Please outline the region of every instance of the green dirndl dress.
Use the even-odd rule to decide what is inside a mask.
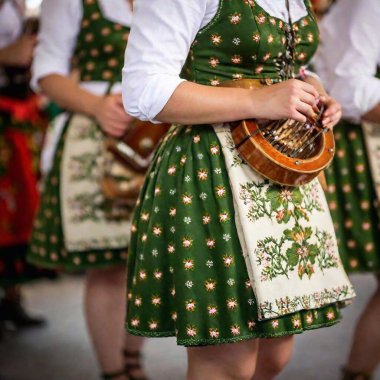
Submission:
[[[341,318],[339,302],[321,303],[319,307],[293,311],[293,305],[289,299],[280,300],[277,306],[283,310],[283,315],[262,320],[259,315],[259,306],[251,285],[235,222],[235,210],[229,178],[221,143],[211,125],[189,126],[173,125],[157,151],[138,201],[132,226],[132,235],[128,264],[128,295],[127,328],[130,333],[148,337],[176,336],[178,345],[192,346],[228,343],[255,338],[273,338],[336,324]],[[196,37],[183,72],[184,77],[202,84],[217,85],[223,80],[242,78],[277,78],[276,58],[283,49],[284,22],[268,14],[253,1],[243,2],[221,1],[217,15]],[[297,64],[301,65],[311,57],[316,47],[318,32],[311,10],[308,15],[293,25],[297,38]],[[284,188],[271,186],[274,196],[278,196]],[[301,265],[303,271],[309,270]]]
[[[102,194],[99,184],[103,167],[101,159],[103,155],[103,134],[96,122],[82,115],[74,114],[69,117],[61,133],[54,156],[53,164],[44,182],[39,211],[35,222],[28,260],[33,263],[42,267],[59,268],[69,271],[96,268],[102,268],[118,265],[125,265],[127,256],[128,234],[132,209],[128,207],[112,204]],[[121,71],[124,58],[125,45],[129,35],[129,28],[105,18],[97,1],[83,0],[83,17],[73,60],[74,66],[79,69],[81,82],[98,81],[109,82],[109,86],[121,80]],[[69,196],[63,194],[76,186],[82,186],[81,190]],[[75,229],[79,230],[74,242],[69,240],[68,235],[75,233]],[[122,232],[118,235],[112,234],[115,229]],[[82,231],[86,236],[80,236]],[[76,147],[74,153],[72,146]],[[69,174],[63,175],[69,170]]]
[[[341,257],[347,271],[352,272],[380,272],[380,233],[379,207],[369,162],[364,133],[361,125],[351,123],[343,120],[334,130],[336,145],[336,155],[332,164],[326,172],[328,187],[327,196],[336,231]]]

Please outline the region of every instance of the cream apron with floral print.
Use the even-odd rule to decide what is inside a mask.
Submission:
[[[298,188],[281,187],[269,182],[242,162],[233,146],[232,136],[228,125],[214,127],[223,149],[235,206],[235,219],[252,286],[258,302],[260,319],[273,318],[303,309],[314,309],[334,302],[346,300],[354,296],[354,292],[340,260],[333,225],[323,191],[317,180]]]
[[[130,217],[131,209],[109,202],[104,197],[101,190],[100,183],[104,171],[106,156],[104,149],[104,137],[96,123],[88,117],[77,114],[70,120],[65,138],[65,144],[61,166],[61,199],[62,223],[66,249],[70,251],[79,251],[91,249],[115,249],[128,246],[130,235]]]

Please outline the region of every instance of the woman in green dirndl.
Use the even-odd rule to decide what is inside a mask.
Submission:
[[[39,266],[67,271],[86,271],[85,296],[85,313],[89,332],[105,379],[143,379],[138,357],[142,342],[141,338],[130,337],[124,342],[123,322],[125,311],[125,269],[128,247],[131,214],[132,208],[107,198],[100,184],[108,164],[108,157],[105,151],[104,142],[106,136],[121,137],[133,119],[126,114],[122,106],[120,84],[125,45],[128,39],[132,15],[131,4],[128,0],[50,0],[42,3],[41,28],[33,66],[33,84],[68,112],[59,116],[53,124],[43,155],[43,168],[46,173],[39,212],[35,222],[29,260]],[[79,84],[75,77],[72,71],[79,72]],[[118,172],[121,176],[128,180],[128,173]]]
[[[380,306],[380,231],[379,206],[380,172],[379,158],[380,144],[379,134],[380,112],[380,80],[376,78],[377,68],[380,64],[380,29],[378,25],[380,14],[380,3],[376,0],[366,2],[359,0],[342,0],[337,3],[323,21],[321,31],[323,43],[317,56],[316,65],[319,74],[332,94],[341,102],[344,120],[335,127],[336,149],[336,157],[327,172],[328,191],[327,196],[337,235],[340,253],[346,269],[350,273],[373,273],[377,279],[377,288],[361,316],[357,325],[350,355],[344,373],[344,379],[370,379],[380,362],[380,335],[379,330]]]
[[[178,345],[188,346],[189,367],[188,379],[273,379],[290,359],[294,334],[336,324],[340,319],[340,306],[355,295],[340,261],[333,226],[324,195],[318,180],[297,188],[281,187],[266,180],[241,161],[232,146],[229,122],[249,118],[281,119],[290,117],[304,122],[319,100],[327,105],[322,122],[331,128],[340,118],[340,106],[325,93],[320,83],[310,74],[302,81],[285,77],[284,72],[301,73],[317,48],[318,29],[308,1],[228,0],[195,0],[191,2],[160,0],[141,0],[135,3],[134,24],[127,48],[123,82],[124,103],[129,114],[143,120],[174,123],[157,151],[141,193],[134,217],[128,267],[128,332],[139,336],[156,337],[176,336]],[[217,88],[223,81],[242,78],[261,79],[275,84],[256,91],[234,88]]]

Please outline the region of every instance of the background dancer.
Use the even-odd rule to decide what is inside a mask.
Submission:
[[[351,351],[344,373],[343,379],[370,379],[380,361],[380,332],[378,327],[380,315],[380,278],[379,189],[378,133],[375,128],[368,131],[360,125],[364,121],[380,123],[380,80],[376,78],[377,67],[380,63],[380,29],[378,21],[380,16],[380,3],[376,0],[363,1],[359,0],[341,0],[336,3],[321,24],[321,35],[323,42],[316,61],[316,68],[331,94],[341,102],[344,120],[334,129],[337,147],[337,152],[333,164],[327,172],[329,206],[335,223],[339,245],[339,249],[346,268],[351,273],[373,273],[377,278],[377,288],[357,324]]]
[[[45,94],[68,112],[57,119],[45,155],[44,166],[48,173],[44,186],[41,205],[34,229],[30,261],[43,267],[60,268],[67,271],[86,270],[86,280],[84,304],[88,329],[105,379],[139,379],[143,376],[139,360],[139,354],[142,342],[141,338],[130,337],[125,341],[123,330],[125,307],[125,266],[128,248],[131,208],[111,201],[105,197],[100,186],[105,164],[104,139],[107,135],[118,137],[123,135],[133,119],[124,112],[121,99],[120,86],[123,52],[128,39],[132,16],[130,3],[126,0],[48,0],[43,3],[41,16],[42,22],[33,69],[34,86],[39,87]],[[79,71],[80,83],[76,82],[70,74],[73,68]],[[49,163],[49,156],[53,155],[54,159]]]

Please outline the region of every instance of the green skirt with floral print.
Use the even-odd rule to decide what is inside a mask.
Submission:
[[[251,287],[234,220],[234,207],[224,159],[218,139],[211,126],[204,125],[197,127],[173,126],[158,150],[145,182],[135,213],[128,265],[128,307],[127,328],[130,333],[150,337],[177,336],[177,344],[188,346],[228,343],[254,338],[268,338],[300,333],[306,330],[329,326],[339,322],[340,310],[336,303],[317,310],[306,310],[271,320],[259,321],[256,300]],[[226,188],[226,196],[218,197],[219,188]]]
[[[44,182],[44,187],[41,197],[41,202],[34,225],[30,248],[28,255],[28,261],[40,267],[62,269],[68,271],[72,271],[96,268],[104,268],[119,265],[125,265],[127,257],[127,247],[120,249],[92,249],[80,251],[68,251],[65,247],[61,213],[60,182],[61,164],[65,142],[65,138],[69,123],[68,121],[63,131],[57,146],[52,167]]]
[[[326,172],[328,187],[327,197],[334,223],[338,240],[340,255],[347,271],[352,272],[380,272],[380,223],[376,195],[367,154],[364,134],[360,125],[342,122],[335,128],[336,155],[332,164]]]

